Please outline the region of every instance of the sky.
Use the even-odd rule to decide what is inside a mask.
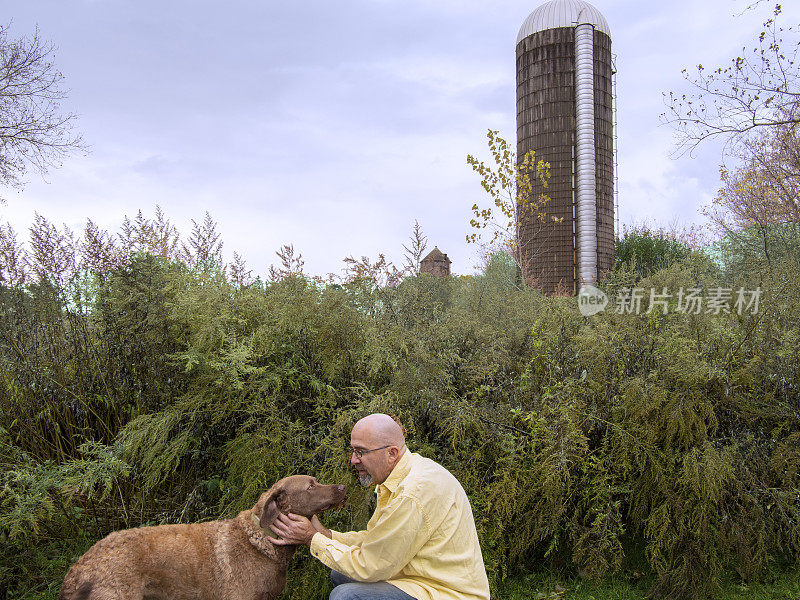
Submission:
[[[86,155],[74,155],[44,178],[30,173],[23,190],[0,189],[7,201],[0,214],[24,238],[36,212],[81,234],[87,219],[116,232],[125,216],[152,215],[158,205],[184,235],[208,213],[216,220],[228,261],[238,251],[255,275],[265,274],[282,244],[293,244],[309,274],[341,273],[345,256],[376,258],[380,252],[399,266],[415,220],[419,221],[431,249],[436,245],[451,258],[453,273],[473,274],[479,261],[475,246],[466,243],[472,204],[488,203],[477,176],[466,163],[468,153],[488,160],[486,133],[489,128],[515,143],[515,42],[520,25],[541,2],[512,0],[351,0],[302,2],[174,0],[2,0],[0,16],[15,37],[31,34],[38,25],[40,36],[56,45],[56,63],[70,92],[63,109],[77,113],[76,129],[90,148]],[[704,225],[698,210],[710,202],[719,186],[720,144],[707,144],[692,156],[674,157],[674,131],[660,123],[664,91],[686,91],[681,69],[725,64],[745,46],[751,46],[772,6],[764,1],[747,11],[753,0],[594,0],[609,24],[617,70],[619,218],[621,225]],[[800,22],[800,6],[783,6],[787,22]]]

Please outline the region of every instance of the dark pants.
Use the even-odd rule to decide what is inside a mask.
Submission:
[[[332,569],[330,578],[334,588],[330,594],[329,600],[415,600],[414,598],[396,587],[384,581],[372,583],[359,583]]]

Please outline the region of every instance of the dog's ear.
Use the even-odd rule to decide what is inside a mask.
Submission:
[[[254,507],[253,511],[259,519],[259,524],[263,529],[271,525],[277,517],[282,508],[285,503],[286,491],[274,485],[269,491],[263,494]]]

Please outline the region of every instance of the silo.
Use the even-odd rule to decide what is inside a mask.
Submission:
[[[517,150],[520,161],[528,150],[534,150],[537,158],[551,163],[551,176],[547,193],[552,200],[544,207],[545,220],[527,217],[518,225],[526,278],[547,293],[562,289],[575,294],[582,283],[590,283],[614,265],[614,246],[613,75],[610,30],[607,21],[596,8],[583,0],[552,0],[535,9],[523,23],[518,36],[516,50],[517,82]]]

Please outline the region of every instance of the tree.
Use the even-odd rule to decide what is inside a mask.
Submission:
[[[508,253],[523,273],[530,273],[529,264],[534,257],[523,251],[520,228],[525,221],[544,225],[547,221],[559,222],[563,219],[547,215],[544,208],[550,199],[544,192],[548,185],[550,164],[540,159],[536,162],[535,151],[528,151],[520,161],[516,161],[516,154],[510,149],[507,141],[501,137],[497,131],[489,130],[487,134],[488,144],[496,166],[492,168],[471,155],[467,155],[467,162],[481,177],[481,184],[494,204],[482,209],[477,203],[472,206],[473,216],[469,222],[474,231],[466,236],[467,243],[479,243],[483,240],[487,247],[486,254],[491,255],[500,250]],[[488,240],[484,240],[482,231],[488,228],[491,233]]]
[[[246,260],[235,251],[233,253],[233,262],[228,265],[230,277],[231,281],[242,287],[250,285],[253,281],[252,274],[252,270],[247,268]]]
[[[144,252],[148,254],[160,256],[173,260],[183,258],[187,253],[182,254],[179,249],[180,235],[177,229],[165,215],[158,204],[155,208],[155,218],[151,219],[144,216],[143,212],[139,210],[136,216],[132,221],[126,214],[121,227],[119,237],[122,249],[126,256],[136,252]]]
[[[57,283],[62,290],[75,274],[78,263],[76,256],[76,245],[72,231],[65,225],[60,229],[36,212],[34,222],[29,229],[31,250],[28,260],[31,270],[40,281],[50,278]]]
[[[217,231],[217,222],[207,212],[202,222],[192,220],[193,227],[190,235],[184,242],[178,230],[160,208],[156,205],[154,218],[147,218],[140,209],[133,220],[125,216],[117,234],[110,233],[90,219],[86,223],[82,236],[78,237],[65,225],[60,228],[38,213],[28,230],[29,238],[27,244],[18,241],[16,233],[10,224],[0,225],[0,286],[17,287],[47,280],[64,288],[76,276],[81,277],[92,274],[104,276],[129,264],[138,254],[163,258],[166,262],[181,263],[190,269],[209,267],[219,268],[230,280],[243,287],[252,283],[252,271],[247,268],[246,261],[237,253],[233,252],[233,262],[226,265],[223,261],[221,236]],[[289,271],[284,272],[271,267],[270,272],[278,279],[295,274],[302,275],[303,256],[295,256],[293,246],[285,246],[277,253]]]
[[[731,231],[714,244],[711,251],[723,268],[728,280],[753,286],[760,285],[765,276],[773,272],[783,273],[788,265],[800,263],[800,223],[769,223],[754,225]]]
[[[740,164],[734,169],[721,167],[721,180],[723,185],[710,208],[705,212],[724,235],[735,229],[787,222],[800,222],[800,131],[797,124],[775,125],[768,130],[762,131],[741,144],[736,154]]]
[[[740,164],[735,168],[721,167],[722,186],[711,204],[703,210],[721,237],[719,245],[726,268],[733,275],[743,274],[749,271],[771,270],[774,263],[788,256],[796,256],[800,243],[800,134],[798,124],[781,124],[761,132],[742,143],[736,154]]]
[[[28,276],[24,250],[18,242],[16,233],[9,223],[4,226],[0,226],[0,284],[9,287],[19,286],[25,283]]]
[[[304,268],[304,260],[299,252],[296,256],[293,244],[285,244],[276,252],[281,264],[278,268],[270,264],[269,271],[269,277],[270,281],[277,282],[290,277],[305,277]]]
[[[424,251],[427,247],[427,238],[424,234],[417,220],[415,220],[408,246],[403,243],[404,257],[405,261],[404,266],[406,273],[413,276],[419,275]]]
[[[221,234],[216,231],[216,223],[207,211],[202,224],[192,219],[192,231],[187,242],[182,244],[181,254],[185,263],[191,267],[206,264],[215,264],[219,266],[223,265]]]
[[[706,71],[702,65],[691,75],[684,69],[684,77],[693,89],[693,93],[680,95],[671,93],[666,96],[668,109],[661,119],[677,128],[679,152],[691,151],[706,140],[717,137],[726,141],[726,155],[736,160],[736,167],[722,166],[721,171],[722,186],[711,205],[703,210],[721,237],[716,250],[720,252],[730,274],[742,274],[771,268],[775,259],[797,254],[800,217],[800,77],[799,65],[800,39],[797,27],[780,26],[781,6],[776,4],[771,18],[764,22],[757,44],[749,52],[744,49],[728,66]]]
[[[627,229],[621,238],[617,238],[615,244],[616,266],[624,266],[633,267],[639,277],[643,278],[668,267],[672,264],[687,257],[691,252],[690,246],[674,231],[670,232],[662,228],[653,230],[646,225],[641,225]]]
[[[729,65],[710,70],[699,64],[693,74],[684,68],[683,76],[692,91],[682,94],[673,92],[665,93],[666,112],[661,115],[662,121],[673,126],[677,131],[677,149],[679,153],[690,152],[707,139],[722,138],[730,145],[746,139],[748,135],[765,128],[800,124],[800,75],[797,64],[800,41],[797,28],[780,26],[778,22],[781,12],[781,5],[776,5],[771,18],[764,22],[757,44],[749,51],[743,47],[741,55],[732,59]]]
[[[22,187],[24,176],[29,168],[43,175],[52,167],[59,167],[64,157],[76,150],[86,150],[81,138],[72,131],[76,114],[61,111],[60,103],[68,96],[62,86],[63,76],[54,65],[54,45],[40,39],[38,29],[31,36],[15,39],[10,37],[8,25],[0,25],[0,184],[17,188]]]
[[[399,269],[380,252],[376,260],[371,260],[367,256],[363,256],[358,260],[351,256],[347,256],[343,260],[346,266],[343,281],[344,284],[360,281],[370,281],[379,288],[394,287],[400,284],[404,275],[404,271]]]

